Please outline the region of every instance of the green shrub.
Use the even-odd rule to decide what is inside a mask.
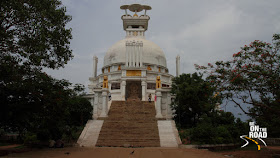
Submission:
[[[62,136],[62,140],[64,140],[64,141],[69,143],[70,142],[76,142],[78,139],[84,127],[85,126],[72,126],[74,127],[69,127],[66,131]]]
[[[35,144],[39,142],[38,138],[37,140],[37,135],[34,133],[29,132],[25,134],[23,138],[24,142],[24,144]]]
[[[240,142],[240,137],[238,136],[248,133],[248,124],[244,122],[243,122],[239,119],[235,119],[231,113],[227,112],[212,112],[211,114],[207,116],[207,115],[202,116],[196,126],[188,129],[183,129],[179,130],[179,134],[181,138],[183,144],[222,144],[236,143]]]

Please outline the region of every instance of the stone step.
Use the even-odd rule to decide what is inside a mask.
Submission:
[[[146,141],[151,141],[149,143],[159,140],[160,139],[154,139],[150,137],[148,137],[144,138],[144,137],[136,139],[137,138],[131,139],[127,139],[130,137],[121,137],[117,139],[116,137],[114,138],[109,138],[111,139],[105,138],[100,138],[99,141],[100,139],[103,143],[103,141],[108,141],[106,142],[111,141],[118,141],[116,140],[129,141],[139,142]]]
[[[116,144],[121,143],[118,145],[123,145],[123,144],[128,143],[141,144],[139,143],[146,144],[159,144],[158,141],[159,143],[159,139],[148,139],[150,140],[146,139],[138,140],[133,140],[119,139],[115,139],[109,140],[103,139],[101,143],[98,145],[102,144],[105,145],[103,144],[109,143]],[[107,144],[110,145],[112,144]]]
[[[124,142],[109,142],[107,143],[99,144],[96,146],[101,147],[127,147],[131,146],[136,147],[156,147],[160,146],[156,143],[140,143]],[[109,144],[111,145],[108,145]]]
[[[134,101],[112,101],[111,107],[109,111],[108,116],[105,120],[98,139],[96,146],[125,146],[130,145],[128,146],[151,147],[159,147],[160,143],[157,124],[157,120],[155,117],[156,113],[155,110],[154,103],[138,101],[132,102]]]
[[[139,142],[137,141],[143,140],[152,142],[156,140],[160,140],[158,139],[152,139],[156,136],[150,137],[140,137],[136,139],[137,138],[133,139],[129,139],[129,137],[134,137],[132,136],[127,136],[123,135],[121,138],[120,136],[117,140],[117,137],[100,137],[98,140],[102,142],[105,140],[108,141],[122,140],[127,141],[132,141]]]

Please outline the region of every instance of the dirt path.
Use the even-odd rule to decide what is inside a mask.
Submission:
[[[20,146],[20,144],[14,144],[12,145],[0,146],[0,150],[3,150],[13,148]]]
[[[33,150],[28,152],[22,153],[16,153],[10,154],[3,157],[12,158],[224,158],[228,157],[241,158],[272,158],[276,156],[280,156],[280,147],[262,148],[261,151],[242,151],[238,150],[234,151],[214,152],[211,152],[207,150],[194,149],[178,148],[104,148],[106,147],[100,148],[92,148],[72,147],[67,148],[57,149],[49,149],[49,148],[37,150]]]
[[[11,158],[9,157],[26,158],[180,158],[184,157],[191,158],[226,158],[222,154],[218,153],[211,152],[206,150],[190,149],[168,148],[86,148],[72,147],[74,148],[52,149],[46,149],[28,152],[24,153],[10,154],[4,157]]]
[[[218,152],[223,155],[227,155],[235,158],[280,158],[280,147],[278,146],[269,146],[267,147],[261,147],[261,150],[259,151],[255,150],[255,151],[250,150],[244,151],[238,150],[234,151],[230,151]]]

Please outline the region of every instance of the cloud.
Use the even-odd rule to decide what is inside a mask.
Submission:
[[[103,63],[103,59],[107,50],[116,42],[125,37],[125,32],[123,31],[121,17],[125,12],[118,8],[124,4],[138,3],[151,5],[152,10],[147,12],[151,18],[149,22],[149,27],[146,33],[146,38],[154,42],[161,47],[165,54],[167,61],[167,65],[171,74],[175,75],[175,58],[178,53],[181,57],[181,72],[188,73],[195,73],[194,64],[204,65],[210,62],[214,62],[218,60],[227,60],[231,58],[233,53],[239,52],[241,46],[248,44],[256,39],[271,42],[272,34],[280,32],[280,0],[274,0],[267,1],[259,0],[210,0],[200,0],[196,1],[190,0],[123,0],[119,1],[111,0],[98,1],[86,0],[62,0],[62,2],[67,8],[67,13],[72,15],[72,21],[67,25],[73,29],[73,39],[71,42],[71,47],[75,56],[73,60],[63,69],[56,71],[50,70],[47,72],[55,77],[68,79],[71,82],[88,84],[88,79],[92,74],[92,58],[94,54],[99,58],[98,67],[98,74],[100,74]]]
[[[124,38],[124,32],[122,28],[122,22],[120,18],[124,12],[118,8],[121,4],[142,3],[151,5],[153,9],[147,13],[152,17],[149,23],[149,28],[146,34],[148,40],[153,41],[161,47],[166,54],[168,67],[171,73],[175,75],[175,54],[181,55],[182,71],[186,73],[194,72],[193,63],[204,64],[218,60],[227,60],[242,46],[256,39],[270,41],[272,34],[280,31],[279,18],[280,13],[276,6],[279,6],[279,1],[270,1],[270,3],[262,1],[225,1],[217,0],[209,1],[205,0],[195,1],[186,1],[178,0],[174,1],[164,0],[155,0],[151,1],[145,0],[138,0],[130,1],[126,0],[116,1],[95,1],[83,0],[79,1],[71,0],[63,0],[62,2],[67,8],[68,13],[72,15],[73,19],[68,26],[73,27],[73,39],[71,44],[75,57],[72,62],[82,67],[80,71],[88,71],[91,67],[93,54],[99,57],[98,69],[102,69],[104,53],[116,42]],[[74,80],[79,80],[83,83],[84,81],[80,80],[80,75]],[[70,65],[65,67],[70,70]],[[75,73],[75,71],[69,71],[69,73]]]

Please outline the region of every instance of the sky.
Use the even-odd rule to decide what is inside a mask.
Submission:
[[[136,3],[150,5],[153,9],[147,12],[150,18],[148,29],[145,34],[147,39],[152,41],[161,47],[166,56],[168,69],[171,74],[175,76],[175,57],[180,54],[181,60],[181,73],[195,73],[194,64],[204,65],[222,60],[226,61],[231,59],[233,54],[240,51],[241,47],[255,40],[260,40],[270,42],[274,33],[280,33],[280,0],[187,0],[62,0],[62,4],[67,7],[67,14],[72,16],[72,21],[66,26],[72,28],[73,39],[71,41],[71,48],[75,57],[65,67],[58,70],[46,70],[47,73],[58,79],[66,79],[73,83],[79,83],[83,84],[87,87],[89,82],[88,79],[92,74],[93,70],[93,64],[92,59],[95,54],[98,58],[98,74],[100,74],[103,63],[103,59],[107,50],[115,43],[125,37],[121,17],[124,13],[120,6],[126,4],[132,4]],[[241,112],[231,106],[230,110],[236,114]]]

